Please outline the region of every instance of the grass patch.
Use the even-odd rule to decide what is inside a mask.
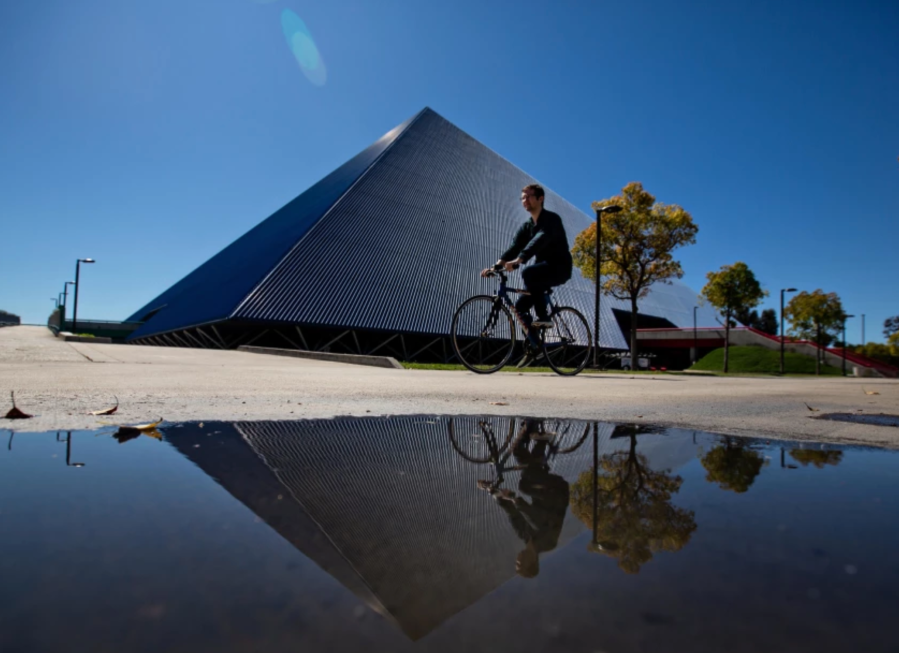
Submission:
[[[740,374],[779,374],[780,368],[780,352],[756,346],[730,346],[729,351],[729,373]],[[815,361],[813,357],[791,352],[785,352],[784,361],[786,374],[792,374],[815,375]],[[689,369],[693,371],[721,372],[723,368],[724,348],[719,348],[706,355]],[[841,369],[821,364],[821,375],[842,375]]]

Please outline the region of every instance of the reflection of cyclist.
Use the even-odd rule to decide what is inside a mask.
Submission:
[[[526,546],[518,555],[516,561],[516,571],[525,578],[532,578],[539,573],[539,554],[553,550],[557,545],[569,503],[569,484],[561,476],[550,473],[546,458],[546,450],[552,435],[543,433],[541,420],[525,420],[513,446],[513,454],[518,462],[525,466],[519,482],[519,491],[531,497],[531,503],[507,490],[500,490],[494,495],[509,517],[513,527]]]
[[[488,276],[492,270],[503,267],[510,272],[533,257],[535,262],[522,270],[522,278],[528,294],[523,294],[516,303],[516,308],[527,327],[531,325],[531,307],[536,311],[537,319],[532,325],[539,327],[550,327],[545,297],[545,292],[554,286],[562,285],[570,279],[572,274],[572,258],[563,224],[559,215],[544,208],[545,194],[544,189],[535,183],[522,188],[521,203],[531,217],[519,228],[510,247],[502,255],[494,267],[483,270],[480,276]]]

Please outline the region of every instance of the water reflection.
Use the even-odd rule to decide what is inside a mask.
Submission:
[[[658,433],[658,431],[636,426],[617,426],[611,438],[627,438],[628,449],[602,455],[590,471],[582,473],[575,485],[571,503],[573,511],[592,532],[591,550],[615,558],[620,568],[633,575],[659,551],[679,551],[687,544],[697,527],[693,512],[672,505],[672,496],[678,492],[683,482],[682,477],[671,474],[669,470],[652,470],[645,455],[637,453],[637,436],[642,433]]]
[[[502,641],[547,650],[589,650],[599,618],[605,631],[685,624],[676,645],[648,648],[604,645],[611,650],[718,650],[691,646],[687,632],[734,633],[772,611],[800,624],[830,623],[808,608],[810,597],[846,610],[878,591],[875,612],[899,604],[892,591],[895,568],[863,579],[856,566],[892,555],[884,516],[896,507],[881,489],[873,502],[855,481],[839,487],[828,479],[868,473],[857,453],[816,445],[784,444],[641,426],[530,418],[410,416],[287,422],[189,423],[146,434],[157,443],[128,430],[19,436],[0,457],[0,491],[24,498],[0,519],[19,526],[0,530],[0,546],[14,551],[15,565],[0,568],[17,579],[0,588],[0,606],[20,610],[0,619],[0,648],[20,640],[1,631],[22,622],[23,608],[50,596],[70,601],[83,597],[88,574],[58,583],[72,551],[79,568],[104,578],[79,605],[102,620],[93,634],[108,632],[109,622],[150,626],[148,614],[170,621],[165,633],[202,622],[194,648],[202,649],[210,628],[222,627],[224,650],[266,650],[239,646],[228,633],[233,624],[249,640],[276,611],[300,649],[304,631],[321,626],[350,645],[333,650],[403,650],[402,645],[429,635],[429,650],[491,648],[484,630],[507,618]],[[338,613],[307,585],[313,568],[338,594],[352,599],[351,612]],[[48,448],[55,459],[64,442],[67,466],[89,466],[79,473],[40,474],[35,470],[63,471],[58,459],[46,466]],[[374,619],[393,639],[363,622],[359,600],[384,619]],[[567,623],[566,639],[554,635],[547,623]],[[827,520],[854,525],[834,536]],[[244,506],[269,527],[250,526]],[[765,465],[780,452],[784,468]],[[44,544],[65,542],[64,555]],[[364,638],[377,631],[381,648]],[[203,594],[189,595],[190,588],[211,588]],[[144,597],[134,609],[133,591]],[[43,573],[43,585],[28,584]],[[820,504],[827,518],[812,512]]]
[[[723,489],[739,493],[746,492],[759,474],[765,462],[761,454],[754,450],[753,445],[745,440],[725,436],[723,445],[716,447],[703,456],[701,460],[702,465],[708,473],[705,480],[716,483]]]

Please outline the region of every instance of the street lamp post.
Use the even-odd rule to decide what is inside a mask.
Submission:
[[[780,374],[785,374],[784,355],[784,296],[786,292],[796,292],[797,288],[789,288],[785,289],[781,289],[780,294]]]
[[[80,287],[79,279],[80,273],[80,265],[82,262],[86,263],[94,263],[96,260],[89,258],[77,259],[76,266],[75,295],[73,314],[73,323],[72,332],[77,334],[77,319],[78,299]]]
[[[866,343],[865,336],[865,314],[861,314],[861,343],[860,343],[863,347]]]
[[[68,285],[75,285],[75,281],[68,281],[64,283],[64,289],[61,294],[63,298],[61,305],[61,310],[60,331],[64,330],[64,323],[66,312],[68,289]]]
[[[600,288],[600,266],[601,224],[602,213],[612,214],[622,211],[621,207],[617,205],[610,205],[596,209],[596,238],[595,261],[595,299],[594,332],[593,368],[598,370],[599,330]]]
[[[854,315],[844,315],[842,325],[842,375],[846,377],[846,321],[847,319],[855,317]]]
[[[693,327],[694,343],[692,361],[693,365],[697,362],[698,356],[698,349],[697,326],[697,312],[698,306],[694,306],[693,311]]]

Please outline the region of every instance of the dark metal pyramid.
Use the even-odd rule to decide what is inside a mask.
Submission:
[[[250,343],[313,349],[448,359],[447,337],[454,309],[469,295],[492,292],[493,282],[480,279],[476,273],[496,259],[526,216],[519,203],[519,190],[534,179],[427,107],[303,193],[131,316],[128,320],[145,321],[129,341],[150,344],[232,347]],[[640,303],[641,313],[664,318],[677,326],[691,326],[695,293],[681,283],[658,287]],[[593,323],[593,284],[575,272],[574,278],[555,295],[559,303],[575,306]],[[589,216],[547,188],[546,207],[561,215],[570,241],[591,222]],[[611,309],[627,309],[622,302],[604,298],[601,311],[601,346],[619,349],[627,347]]]

